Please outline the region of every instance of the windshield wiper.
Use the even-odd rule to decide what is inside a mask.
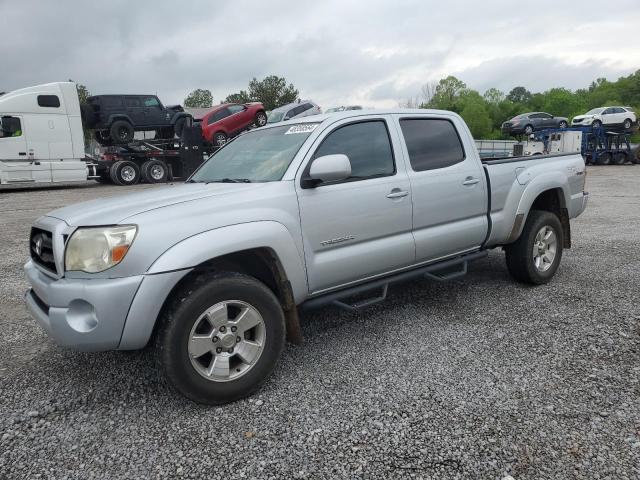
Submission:
[[[251,180],[246,178],[223,178],[221,179],[211,180],[205,183],[251,183]]]

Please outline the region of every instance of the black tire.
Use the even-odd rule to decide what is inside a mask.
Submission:
[[[562,128],[563,129],[568,127],[568,123],[565,121],[561,121],[559,124],[559,128]]]
[[[124,144],[128,143],[132,141],[134,137],[134,128],[128,121],[124,120],[117,120],[110,126],[110,136],[115,144]]]
[[[548,283],[556,272],[561,260],[563,249],[563,232],[561,222],[555,214],[546,211],[532,210],[528,217],[521,235],[517,241],[512,244],[505,246],[506,261],[509,272],[513,278],[520,282],[537,285]],[[555,236],[555,251],[552,261],[544,271],[537,267],[534,261],[533,250],[537,235],[544,228],[552,230]]]
[[[526,125],[524,129],[524,134],[526,135],[530,135],[533,133],[534,129],[532,125]]]
[[[219,131],[214,134],[212,144],[217,147],[222,147],[227,141],[227,135],[223,132]]]
[[[636,164],[640,164],[640,148],[637,148],[633,154],[632,155],[632,163]]]
[[[256,127],[261,127],[267,124],[267,116],[265,112],[261,111],[260,111],[256,114],[254,122]]]
[[[595,164],[600,165],[607,165],[611,164],[612,158],[612,156],[610,152],[605,152],[596,156]]]
[[[94,137],[97,143],[103,146],[108,146],[112,144],[113,142],[108,131],[104,130],[95,130],[94,133]]]
[[[161,315],[159,327],[155,339],[155,354],[157,366],[169,384],[186,397],[198,403],[213,405],[231,402],[248,396],[260,388],[272,372],[284,347],[286,334],[284,315],[278,300],[271,290],[255,278],[237,273],[220,272],[212,275],[200,277],[175,294]],[[211,380],[200,373],[192,363],[189,346],[192,330],[203,314],[210,308],[221,302],[234,300],[244,302],[257,310],[263,320],[264,336],[263,349],[251,367],[237,378],[225,381]],[[232,360],[229,360],[231,374],[235,374]],[[224,351],[216,355],[225,355]],[[215,329],[209,334],[214,335]]]
[[[592,122],[592,128],[598,128],[602,127],[602,122],[598,120],[596,120]]]
[[[104,184],[110,184],[113,182],[112,181],[109,174],[103,173],[104,174],[100,174],[97,178],[94,179],[99,183]]]
[[[627,161],[627,156],[625,152],[617,152],[613,155],[612,159],[612,163],[616,165],[624,165]]]
[[[124,186],[137,184],[141,179],[140,169],[137,164],[131,161],[120,160],[113,164],[110,169],[110,177],[115,184]]]
[[[159,160],[153,159],[147,161],[142,165],[141,170],[142,179],[148,183],[163,183],[167,181],[168,175],[168,170],[166,164]]]
[[[632,121],[629,119],[625,119],[624,124],[623,122],[623,127],[625,130],[629,130],[630,129],[632,125]]]

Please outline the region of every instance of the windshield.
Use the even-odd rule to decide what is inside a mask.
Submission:
[[[598,114],[605,110],[603,109],[605,108],[596,108],[591,110],[586,113],[587,115],[592,114]]]
[[[301,124],[288,124],[272,128],[260,129],[241,135],[213,154],[191,178],[189,182],[264,182],[277,181],[281,179],[298,150],[319,123],[303,123]]]
[[[271,111],[268,115],[267,123],[276,123],[282,121],[282,120],[284,116],[285,112],[277,112]]]

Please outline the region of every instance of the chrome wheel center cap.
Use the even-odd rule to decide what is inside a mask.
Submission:
[[[220,337],[220,344],[223,348],[228,349],[236,345],[236,338],[235,334],[226,334]]]

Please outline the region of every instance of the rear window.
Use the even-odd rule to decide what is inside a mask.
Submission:
[[[403,135],[406,143],[412,169],[416,171],[421,171],[444,168],[457,164],[465,159],[465,153],[459,136],[452,122],[442,119],[402,119],[400,123]]]
[[[60,101],[58,95],[38,95],[37,100],[39,106],[42,107],[56,108],[60,107]]]

